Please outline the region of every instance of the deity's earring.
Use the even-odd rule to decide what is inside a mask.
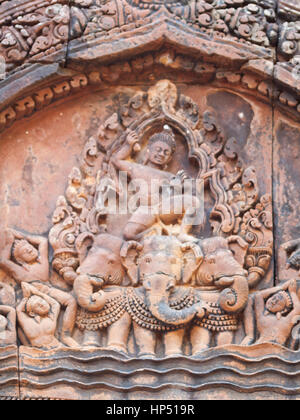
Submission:
[[[277,320],[280,321],[282,317],[281,311],[280,313],[279,311],[276,315]]]
[[[144,161],[143,162],[144,166],[145,165],[147,164],[149,160],[149,155],[150,151],[151,150],[147,149]]]
[[[173,156],[170,156],[170,157],[164,168],[166,171],[168,168],[169,163],[172,161]]]

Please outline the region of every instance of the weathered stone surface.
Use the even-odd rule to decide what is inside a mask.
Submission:
[[[275,201],[275,221],[277,239],[279,244],[284,244],[292,238],[299,238],[299,225],[297,221],[298,207],[298,195],[297,180],[299,175],[299,167],[297,164],[297,159],[300,151],[299,147],[300,131],[296,124],[288,119],[277,113],[276,112],[275,117],[276,123],[274,127],[275,146],[274,151],[274,164],[275,168],[274,173],[275,177],[274,181]],[[293,275],[293,271],[287,271],[286,262],[286,255],[283,249],[278,249],[277,267],[278,273],[278,279],[283,278],[288,278]]]
[[[37,391],[41,398],[87,400],[127,399],[130,401],[148,399],[195,400],[210,399],[214,397],[221,399],[287,399],[287,391],[291,397],[299,394],[299,356],[289,351],[273,345],[268,345],[267,349],[260,347],[253,349],[243,347],[233,346],[215,351],[209,350],[203,353],[196,359],[182,358],[177,357],[156,360],[127,358],[102,352],[88,351],[67,353],[63,351],[54,353],[46,352],[42,354],[32,349],[21,348],[21,398],[28,398],[36,397]],[[275,357],[268,364],[268,374],[266,374],[265,357],[266,350]],[[289,385],[288,391],[283,385],[283,381],[288,381]],[[234,383],[233,387],[228,388],[228,383]],[[169,384],[174,382],[171,390]],[[251,370],[251,380],[248,374]],[[68,359],[71,354],[73,359]]]
[[[299,398],[299,273],[298,178],[300,90],[299,80],[299,9],[291,0],[140,1],[130,0],[10,1],[0,3],[0,184],[0,399],[206,399],[213,398],[284,399]]]
[[[69,34],[70,12],[68,0],[47,1],[41,0],[34,2],[23,1],[20,5],[20,1],[9,1],[0,4],[0,54],[5,60],[8,72],[25,63],[49,63],[56,62],[65,63]]]
[[[5,397],[10,398],[19,398],[19,386],[18,363],[18,349],[16,345],[13,345],[1,348],[0,349],[1,371],[0,382],[0,399]]]

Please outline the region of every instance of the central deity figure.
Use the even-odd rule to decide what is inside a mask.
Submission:
[[[120,171],[126,172],[130,179],[138,185],[140,206],[133,213],[124,230],[124,238],[128,240],[138,240],[142,234],[153,226],[158,220],[166,225],[180,223],[180,231],[178,237],[182,242],[196,241],[190,234],[196,215],[196,210],[199,206],[196,197],[190,193],[182,194],[183,181],[187,178],[183,170],[178,172],[176,176],[166,170],[172,159],[176,150],[176,143],[173,132],[167,126],[163,131],[151,136],[148,142],[144,164],[139,164],[128,160],[131,156],[133,151],[140,148],[138,136],[135,132],[130,132],[127,137],[126,142],[117,153],[113,156],[111,161],[114,166]],[[176,192],[177,187],[180,186],[181,192]],[[169,200],[166,206],[165,197]]]

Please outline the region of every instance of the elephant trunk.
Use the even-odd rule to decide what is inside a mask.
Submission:
[[[238,313],[244,310],[247,304],[249,295],[249,287],[247,279],[245,276],[237,275],[229,279],[231,284],[230,286],[222,291],[219,298],[219,305],[225,312],[230,313]],[[223,282],[226,283],[226,279],[224,278],[219,280],[219,283]]]
[[[149,309],[154,316],[161,321],[167,324],[178,326],[178,325],[185,324],[189,322],[194,318],[197,313],[201,309],[199,304],[194,305],[191,307],[180,310],[173,309],[171,308],[167,298],[163,298],[160,294],[156,295],[150,294],[152,295],[147,297],[147,302]]]
[[[104,307],[106,303],[106,296],[104,290],[100,290],[94,294],[94,287],[102,287],[104,283],[103,279],[86,275],[80,275],[75,279],[74,284],[74,291],[77,298],[78,304],[83,308],[91,312],[97,312],[101,311]]]
[[[266,273],[270,264],[271,258],[271,256],[266,254],[265,254],[258,256],[256,264],[252,266],[248,269],[249,273],[248,280],[249,288],[252,289],[256,287],[259,283]]]

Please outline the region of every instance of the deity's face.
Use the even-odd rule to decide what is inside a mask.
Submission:
[[[14,253],[14,255],[17,261],[21,261],[29,264],[35,262],[38,258],[39,255],[37,249],[30,244],[29,242],[25,241],[24,240],[17,248]]]
[[[33,313],[42,317],[48,315],[50,311],[50,305],[42,298],[38,296],[33,296],[29,299],[28,303],[29,311]]]
[[[162,168],[168,164],[172,158],[173,153],[171,148],[169,145],[162,141],[156,141],[156,142],[150,145],[148,149],[149,157],[149,161],[155,165],[162,167]]]
[[[278,293],[274,295],[266,302],[266,307],[268,311],[275,314],[281,312],[285,310],[287,304],[285,296],[281,293]]]
[[[6,330],[8,323],[7,318],[2,315],[0,315],[0,332],[2,332]]]

